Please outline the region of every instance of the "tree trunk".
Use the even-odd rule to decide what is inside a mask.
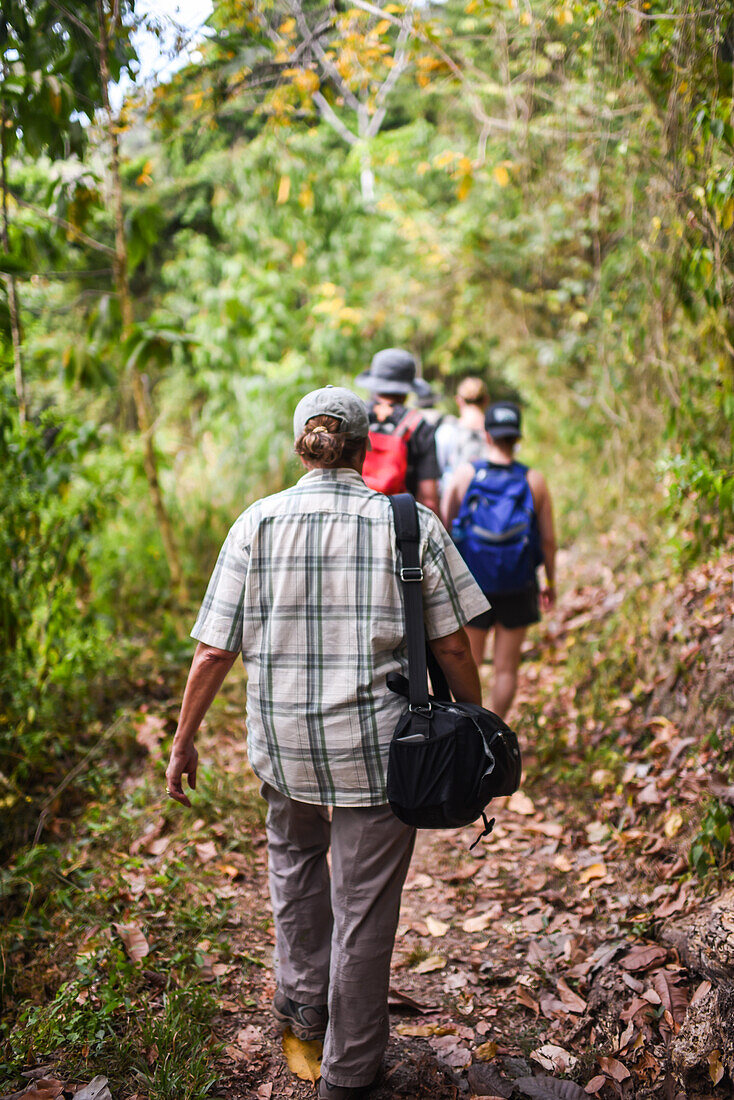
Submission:
[[[109,47],[104,0],[97,0],[99,31],[100,73],[104,106],[107,119],[107,133],[111,148],[110,173],[115,225],[115,278],[123,325],[123,339],[130,334],[134,321],[133,305],[129,287],[129,269],[127,243],[125,234],[123,197],[120,169],[119,139],[109,97],[110,72],[109,67]],[[149,400],[142,373],[134,366],[131,373],[132,391],[138,424],[142,439],[144,467],[173,585],[181,597],[185,597],[186,593],[178,549],[170,517],[161,490],[154,440],[153,424]]]
[[[22,331],[16,278],[10,273],[4,276],[7,288],[13,354],[15,390],[18,403],[19,420],[23,425],[27,419],[27,404],[23,368]],[[2,222],[0,230],[3,248],[6,253],[10,251],[9,234],[9,218],[7,204],[8,191],[7,184],[7,154],[6,141],[7,129],[6,124],[7,120],[5,102],[0,110],[0,148],[2,203]],[[3,63],[3,78],[5,75],[5,67]]]
[[[682,1027],[673,1044],[671,1053],[674,1066],[689,1087],[713,1082],[722,1068],[734,1081],[734,890],[729,890],[705,906],[691,918],[669,926],[662,934],[663,942],[676,948],[683,963],[692,971],[712,984],[689,1009]]]

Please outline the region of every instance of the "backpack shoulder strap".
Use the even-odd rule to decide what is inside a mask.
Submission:
[[[405,611],[405,625],[408,653],[409,700],[411,708],[422,708],[425,712],[429,706],[427,683],[427,673],[422,595],[423,573],[419,554],[420,531],[417,507],[412,494],[402,493],[389,496],[393,512],[397,545],[402,557],[402,566],[399,573],[403,588]]]
[[[423,419],[420,409],[409,409],[398,425],[395,430],[395,435],[403,438],[407,442],[411,436]]]

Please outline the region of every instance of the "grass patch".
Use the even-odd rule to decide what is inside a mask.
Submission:
[[[0,931],[0,1094],[23,1087],[22,1070],[51,1063],[55,1077],[83,1083],[99,1073],[107,1077],[113,1095],[127,1096],[139,1090],[151,1100],[199,1100],[212,1094],[218,1079],[216,1065],[221,1046],[213,1027],[221,976],[232,958],[231,923],[237,923],[225,888],[233,859],[245,874],[262,828],[263,813],[255,784],[246,778],[240,757],[235,758],[236,771],[202,769],[193,812],[186,812],[163,796],[163,757],[143,765],[143,774],[122,784],[111,769],[101,770],[95,782],[96,801],[73,809],[73,820],[49,819],[46,835],[60,840],[21,851],[0,873],[0,903],[12,916]],[[139,958],[125,937],[128,928],[143,937],[150,950]],[[212,725],[218,724],[222,707],[212,711]]]

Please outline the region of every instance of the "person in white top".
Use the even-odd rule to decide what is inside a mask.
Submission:
[[[487,457],[488,446],[485,429],[485,411],[489,403],[488,391],[484,381],[478,377],[466,377],[459,385],[456,395],[456,402],[459,412],[459,417],[445,417],[436,428],[435,440],[437,457],[441,473],[440,490],[444,493],[455,470],[464,463]]]

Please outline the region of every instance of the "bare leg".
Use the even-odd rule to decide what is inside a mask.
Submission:
[[[510,629],[497,623],[494,629],[493,674],[491,698],[491,709],[504,719],[509,711],[516,691],[521,647],[527,631],[526,626]]]
[[[466,625],[465,629],[469,642],[473,659],[478,668],[482,664],[484,657],[489,630]]]

